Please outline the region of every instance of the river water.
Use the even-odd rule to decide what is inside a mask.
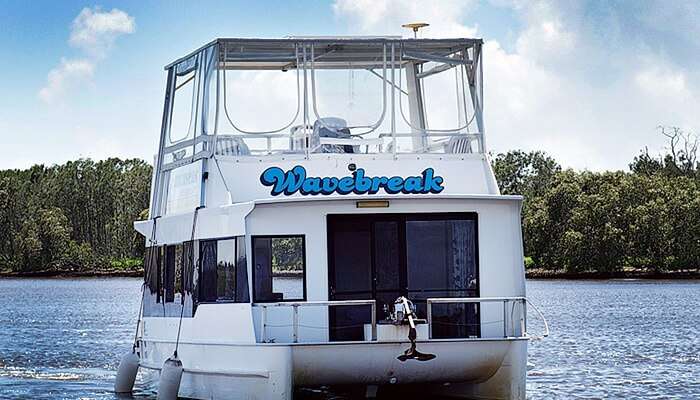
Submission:
[[[528,399],[700,399],[700,281],[646,281],[626,280],[622,281],[528,281],[528,296],[539,306],[550,322],[551,336],[545,340],[531,342],[529,350]],[[107,278],[103,279],[0,279],[0,373],[0,399],[116,399],[111,390],[119,356],[128,349],[133,333],[139,300],[140,279]],[[134,397],[138,399],[153,399],[153,393],[138,388]],[[529,320],[532,334],[539,328],[533,315]]]

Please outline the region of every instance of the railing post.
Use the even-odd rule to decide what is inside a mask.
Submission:
[[[429,340],[433,339],[432,338],[432,303],[430,299],[427,299],[426,302],[427,319],[428,327]]]
[[[262,308],[261,313],[261,342],[265,344],[266,336],[266,313],[267,307],[263,305],[261,308]]]
[[[507,338],[507,321],[506,317],[507,311],[507,300],[504,300],[503,303],[503,337],[506,338]]]
[[[371,341],[376,341],[377,339],[377,329],[376,322],[377,324],[376,311],[376,300],[374,300],[371,304]]]
[[[526,336],[527,334],[527,304],[525,299],[521,299],[521,308],[522,312],[521,317],[521,336]]]
[[[298,306],[297,304],[293,304],[293,341],[294,343],[298,343]]]

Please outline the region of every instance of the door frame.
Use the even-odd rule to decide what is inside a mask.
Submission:
[[[441,212],[439,213],[342,213],[326,215],[326,224],[328,267],[328,299],[332,302],[337,294],[334,289],[336,285],[335,278],[336,266],[332,234],[333,228],[333,219],[364,219],[370,221],[370,259],[371,283],[369,293],[369,299],[377,299],[377,274],[375,260],[375,228],[373,222],[378,221],[398,221],[399,271],[399,285],[398,292],[404,296],[408,296],[408,271],[406,225],[408,221],[453,220],[474,220],[475,235],[474,239],[475,253],[474,251],[476,287],[474,297],[480,297],[480,285],[479,235],[478,212]],[[335,323],[334,314],[329,308],[329,330]],[[380,307],[377,307],[377,313],[381,313]],[[381,290],[387,292],[394,292],[394,290]],[[350,291],[347,295],[353,295]]]

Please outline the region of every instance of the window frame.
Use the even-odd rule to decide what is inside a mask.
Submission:
[[[253,304],[260,303],[274,303],[297,302],[307,302],[307,283],[306,236],[305,234],[276,234],[274,235],[251,235],[251,245],[252,253],[251,257],[252,289],[252,295],[251,299]],[[255,267],[256,263],[255,244],[255,239],[274,239],[276,238],[301,238],[302,242],[302,279],[303,293],[302,298],[298,299],[266,300],[257,300],[256,295],[256,278]]]
[[[197,258],[195,267],[197,272],[197,281],[192,283],[196,285],[196,290],[197,298],[195,307],[204,304],[251,304],[251,289],[248,284],[250,279],[248,275],[248,249],[245,235],[240,235],[238,236],[228,236],[212,238],[200,239],[197,240]],[[234,240],[234,262],[236,269],[234,279],[235,277],[235,287],[237,290],[238,282],[237,260],[238,250],[238,238],[243,238],[243,246],[245,249],[246,286],[248,287],[248,301],[226,300],[206,301],[201,301],[199,298],[201,288],[202,268],[202,249],[201,242],[208,241]],[[238,293],[234,293],[234,297],[237,297]]]

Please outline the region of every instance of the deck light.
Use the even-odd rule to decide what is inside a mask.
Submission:
[[[364,200],[362,201],[357,201],[356,203],[356,207],[359,208],[388,208],[389,206],[389,201],[387,200]]]

